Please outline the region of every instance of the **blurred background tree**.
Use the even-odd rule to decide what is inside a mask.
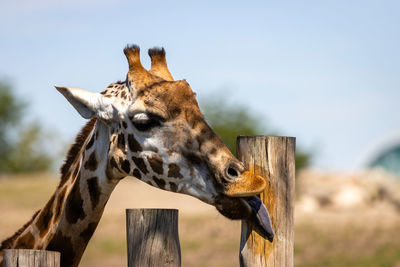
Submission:
[[[28,107],[26,102],[16,96],[10,84],[0,80],[0,173],[16,173],[23,172],[46,171],[52,167],[52,158],[48,153],[45,148],[44,142],[47,135],[38,122],[32,122],[26,123],[23,117]]]
[[[203,111],[207,121],[213,129],[221,138],[234,155],[236,155],[236,138],[240,135],[267,135],[274,136],[279,135],[275,131],[267,128],[265,124],[265,117],[261,120],[257,119],[261,116],[251,113],[247,107],[241,105],[237,105],[230,102],[221,96],[217,95],[213,95],[200,99],[201,110]],[[296,149],[296,171],[309,166],[311,162],[312,154],[303,150],[297,146]]]

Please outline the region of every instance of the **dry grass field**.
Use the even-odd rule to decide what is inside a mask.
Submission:
[[[240,231],[240,222],[227,220],[217,213],[214,208],[190,197],[162,191],[128,177],[118,185],[106,207],[104,215],[82,259],[81,266],[126,266],[125,223],[125,208],[176,208],[180,210],[179,227],[182,256],[182,266],[238,266],[238,254]],[[344,207],[332,204],[329,200],[319,200],[319,206],[306,201],[299,202],[295,216],[295,266],[400,266],[400,210],[383,199]],[[6,238],[31,217],[36,210],[42,207],[59,182],[54,176],[45,174],[33,174],[0,178],[0,239]],[[299,188],[303,188],[298,194],[311,194],[300,184]],[[304,179],[306,186],[312,186],[309,180]],[[308,173],[308,178],[313,175]],[[320,195],[322,190],[318,190]]]

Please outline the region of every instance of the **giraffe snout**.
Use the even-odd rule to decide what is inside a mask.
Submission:
[[[264,178],[249,171],[243,171],[243,167],[236,165],[230,165],[226,168],[224,177],[227,183],[224,187],[224,194],[231,197],[243,197],[252,196],[256,195],[260,193],[264,190],[266,186],[266,182]]]
[[[228,179],[233,180],[238,178],[240,174],[239,173],[236,169],[237,168],[232,167],[228,167],[226,170],[225,174]]]
[[[226,182],[230,183],[234,182],[239,178],[241,177],[241,173],[245,172],[244,171],[244,166],[241,164],[235,161],[234,161],[230,163],[225,170],[223,177]]]

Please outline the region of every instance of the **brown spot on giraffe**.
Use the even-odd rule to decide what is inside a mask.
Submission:
[[[123,133],[120,133],[118,136],[117,144],[118,148],[119,148],[123,151],[125,151],[125,137]]]
[[[133,152],[140,152],[142,151],[142,147],[140,145],[131,133],[130,135],[129,133],[128,137],[128,141],[129,149]]]
[[[93,223],[89,223],[85,229],[80,233],[80,237],[85,241],[83,242],[88,242],[92,236],[96,228],[97,228],[98,222],[91,222]]]
[[[53,238],[50,242],[46,249],[49,250],[54,251],[58,251],[61,253],[61,257],[60,261],[61,263],[61,267],[66,267],[73,266],[76,254],[71,238],[65,235],[61,232],[60,231],[55,234]]]
[[[34,244],[35,240],[35,239],[31,232],[29,231],[27,232],[21,236],[19,237],[21,238],[17,239],[16,245],[13,247],[21,249],[26,248],[32,248]]]
[[[51,220],[53,214],[53,210],[52,210],[55,197],[55,194],[53,194],[49,201],[48,201],[46,205],[40,212],[37,220],[36,225],[39,230],[39,235],[42,237],[46,236],[45,235],[49,230],[49,224]]]
[[[122,125],[126,130],[128,126],[126,122],[124,121],[123,120]]]
[[[170,187],[171,191],[176,192],[177,192],[177,187],[176,183],[172,182],[169,182]]]
[[[209,152],[211,155],[215,155],[217,153],[217,149],[214,147],[213,146]]]
[[[123,160],[120,160],[121,167],[123,171],[127,174],[131,173],[130,172],[130,165],[129,160],[125,159],[121,159]]]
[[[80,190],[80,179],[77,179],[66,201],[66,208],[65,213],[67,221],[71,224],[72,224],[76,223],[79,219],[83,220],[86,216],[86,214],[83,209],[83,201]]]
[[[132,160],[133,160],[135,164],[139,169],[142,173],[147,174],[148,172],[147,168],[143,159],[141,158],[137,158],[139,157],[132,156]]]
[[[141,179],[141,174],[139,170],[135,168],[132,173],[133,176],[139,179]]]
[[[94,144],[95,136],[94,134],[93,134],[90,140],[86,146],[86,150],[89,150],[92,146]]]
[[[67,154],[67,156],[65,162],[61,168],[61,181],[59,185],[60,188],[64,183],[65,183],[68,178],[70,178],[67,174],[69,170],[73,164],[77,159],[77,157],[81,150],[84,143],[87,139],[89,134],[90,134],[94,127],[96,122],[97,122],[97,118],[93,117],[82,129],[75,139],[75,143],[71,146]]]
[[[85,169],[93,171],[95,171],[97,168],[98,163],[96,157],[95,151],[93,151],[89,157],[89,158],[85,163],[84,165]]]
[[[59,216],[60,217],[62,209],[62,205],[64,201],[65,196],[67,188],[68,187],[64,187],[59,194],[57,200],[57,202],[55,210],[55,215],[54,220],[58,220]]]
[[[150,165],[154,172],[159,174],[163,174],[163,162],[161,158],[161,157],[156,154],[152,155],[154,156],[148,158],[148,161]]]
[[[185,153],[185,156],[188,161],[191,165],[192,166],[200,165],[203,161],[199,156],[193,153]]]
[[[204,124],[202,124],[200,132],[200,134],[196,137],[199,143],[200,144],[206,140],[210,141],[211,140],[215,138],[215,136],[212,130],[208,125]]]
[[[153,176],[153,180],[156,182],[157,186],[161,189],[165,189],[166,182],[162,179],[157,178],[156,176]]]
[[[98,203],[100,199],[101,189],[99,186],[98,179],[95,175],[95,177],[89,178],[87,181],[88,188],[89,194],[91,201],[92,205],[92,209],[95,209],[98,204]]]
[[[170,163],[168,166],[168,177],[175,178],[183,178],[182,174],[180,172],[180,168],[177,164],[173,163]]]
[[[174,107],[170,110],[169,114],[172,119],[177,117],[181,114],[181,110],[182,111],[180,107]]]
[[[111,157],[110,161],[110,165],[114,168],[118,170],[120,170],[118,165],[114,157]]]

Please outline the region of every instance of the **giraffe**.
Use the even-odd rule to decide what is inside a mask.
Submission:
[[[216,207],[221,214],[231,219],[245,219],[252,223],[261,235],[272,242],[274,234],[268,212],[257,196],[267,185],[264,179],[245,170],[243,164],[235,158],[206,122],[198,106],[194,93],[186,80],[174,80],[167,67],[164,48],[154,48],[147,50],[152,62],[148,71],[141,64],[139,47],[135,45],[127,45],[124,50],[128,62],[129,68],[125,81],[113,83],[100,93],[93,93],[83,89],[54,86],[64,96],[87,122],[75,139],[75,143],[70,147],[61,170],[61,180],[53,195],[44,207],[33,215],[32,219],[12,236],[1,243],[0,250],[0,264],[3,249],[12,248],[43,249],[61,252],[61,266],[77,266],[89,241],[97,226],[107,202],[113,190],[121,179],[131,176],[160,189],[190,195]]]

